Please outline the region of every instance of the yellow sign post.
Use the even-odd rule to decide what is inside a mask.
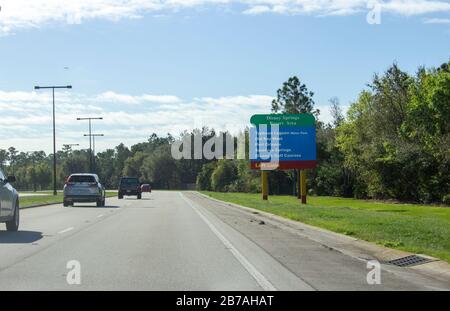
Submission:
[[[307,204],[307,189],[306,180],[307,182],[306,176],[306,172],[305,170],[301,170],[300,173],[300,182],[301,200],[302,204]]]
[[[262,185],[262,194],[263,200],[268,200],[268,194],[269,190],[268,183],[268,171],[261,171]]]

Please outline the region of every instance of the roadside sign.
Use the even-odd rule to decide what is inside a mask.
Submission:
[[[316,136],[315,119],[313,115],[309,114],[268,114],[266,115],[255,115],[251,117],[250,140],[250,154],[251,168],[258,170],[277,170],[300,169],[308,169],[315,168],[317,164],[316,157]]]

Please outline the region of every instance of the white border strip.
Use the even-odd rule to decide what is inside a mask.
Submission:
[[[58,234],[63,234],[71,231],[75,228],[72,227],[70,227],[68,228],[58,232]]]
[[[191,201],[184,196],[185,195],[179,192],[179,194],[184,201],[193,209],[208,226],[211,230],[221,241],[225,246],[227,248],[256,281],[265,291],[275,291],[277,290],[273,284],[269,281],[242,255],[232,244],[229,240],[225,238],[211,222],[201,213],[197,207],[193,205]]]

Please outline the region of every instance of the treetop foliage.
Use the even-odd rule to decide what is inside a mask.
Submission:
[[[450,62],[431,69],[419,68],[414,76],[402,70],[395,63],[382,74],[374,75],[372,82],[363,89],[344,116],[338,98],[330,98],[330,110],[333,120],[330,124],[317,121],[317,144],[318,168],[308,172],[308,187],[313,194],[378,199],[396,199],[405,201],[450,203]],[[95,170],[108,188],[115,188],[122,175],[139,177],[142,182],[150,182],[155,189],[184,189],[196,184],[198,189],[220,191],[260,192],[260,173],[250,170],[248,160],[234,160],[222,159],[206,160],[172,159],[170,146],[176,139],[168,133],[164,138],[152,133],[146,142],[138,143],[129,148],[123,144],[99,153],[95,157]],[[43,152],[23,153],[12,147],[7,150],[0,150],[0,167],[9,173],[17,175],[17,188],[22,189],[47,189],[51,183],[51,157]],[[271,110],[275,113],[311,113],[319,117],[319,110],[315,108],[314,94],[295,76],[288,79],[277,92],[277,98],[272,101]],[[66,177],[75,172],[88,172],[89,150],[73,150],[67,146],[58,153],[58,184],[62,187]],[[293,194],[298,189],[296,173],[292,171],[279,171],[270,173],[269,182],[271,194]],[[210,138],[219,134],[209,127],[181,133],[180,137],[202,133],[204,143]]]

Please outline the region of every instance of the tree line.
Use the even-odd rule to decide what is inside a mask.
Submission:
[[[325,124],[319,120],[316,125],[317,135],[317,169],[308,171],[308,187],[310,194],[375,199],[392,199],[428,203],[432,202],[450,204],[450,61],[437,68],[426,69],[421,66],[413,76],[401,70],[397,64],[393,64],[381,75],[376,74],[366,88],[362,90],[355,102],[351,103],[348,112],[344,116],[338,98],[329,99],[332,122]],[[199,187],[206,190],[256,192],[260,191],[259,174],[248,169],[248,162],[240,160],[234,161],[220,160],[204,166],[198,176],[197,181]],[[272,113],[310,113],[320,118],[320,111],[315,108],[314,95],[297,77],[291,77],[277,92],[277,96],[272,103]],[[276,171],[269,174],[269,189],[274,194],[288,194],[295,193],[297,178],[295,171]]]
[[[311,113],[317,117],[317,169],[308,171],[308,187],[310,194],[379,199],[395,199],[405,201],[450,203],[450,137],[449,133],[450,119],[450,62],[437,67],[428,69],[420,67],[413,76],[402,70],[394,63],[382,75],[376,74],[344,115],[337,97],[330,99],[330,110],[333,118],[331,122],[326,124],[320,121],[320,112],[315,106],[314,95],[298,77],[290,77],[278,91],[269,109],[274,113]],[[95,170],[108,188],[116,188],[120,176],[137,176],[144,182],[150,182],[155,189],[183,189],[194,185],[201,190],[245,192],[260,192],[260,173],[249,169],[249,160],[224,159],[200,160],[188,159],[176,160],[171,155],[171,146],[175,139],[172,135],[160,136],[152,134],[147,141],[128,147],[123,144],[95,155]],[[0,150],[0,165],[4,170],[17,176],[17,188],[22,189],[48,189],[51,184],[51,156],[43,152],[23,153],[12,147],[7,150]],[[58,153],[58,183],[61,188],[66,177],[75,172],[87,172],[89,168],[89,150],[73,150],[67,146]],[[295,194],[297,178],[295,171],[274,171],[269,174],[269,186],[271,194]],[[217,135],[230,135],[226,133],[216,133],[213,129],[203,128],[181,133],[181,137],[201,134],[204,142]]]

